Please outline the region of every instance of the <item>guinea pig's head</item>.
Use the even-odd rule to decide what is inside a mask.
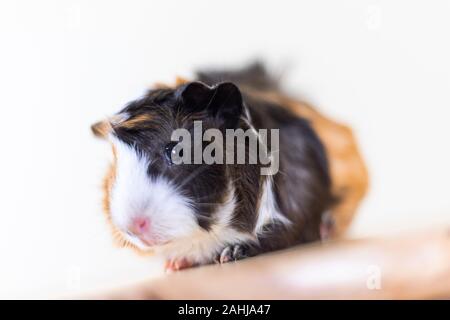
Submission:
[[[200,231],[208,231],[220,218],[220,214],[233,200],[230,195],[230,178],[225,164],[174,164],[172,157],[177,145],[171,138],[175,129],[185,129],[192,133],[194,129],[194,121],[201,120],[203,130],[214,128],[223,132],[228,128],[237,128],[243,113],[243,105],[241,93],[237,87],[230,83],[224,83],[211,87],[199,82],[191,82],[175,88],[156,89],[150,91],[142,98],[132,102],[115,115],[92,126],[94,134],[110,142],[113,154],[113,160],[104,182],[104,204],[105,210],[116,232],[125,243],[145,250],[151,247],[161,245],[185,238]]]

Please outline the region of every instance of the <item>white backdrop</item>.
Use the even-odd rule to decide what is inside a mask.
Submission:
[[[109,147],[92,138],[89,128],[91,123],[119,109],[123,104],[139,95],[155,81],[172,81],[176,75],[189,76],[197,66],[237,66],[256,57],[266,59],[273,70],[283,71],[287,88],[317,105],[325,112],[351,124],[356,130],[372,176],[371,191],[351,231],[354,236],[365,236],[450,222],[449,170],[450,104],[450,1],[382,1],[376,0],[316,1],[108,1],[56,0],[52,1],[0,0],[0,97],[1,119],[0,196],[0,297],[41,297],[70,295],[160,274],[161,261],[134,256],[133,252],[114,248],[101,209],[100,180],[108,158]]]

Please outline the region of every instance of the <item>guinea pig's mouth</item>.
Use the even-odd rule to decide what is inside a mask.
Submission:
[[[126,236],[130,242],[134,244],[139,247],[139,248],[144,250],[146,249],[150,249],[155,247],[164,245],[170,242],[170,240],[166,240],[156,236],[148,234],[144,234],[136,235],[130,232],[126,232]]]
[[[156,246],[163,245],[170,241],[159,239],[161,238],[153,236],[146,234],[141,234],[137,235],[129,231],[124,231],[126,232],[122,232],[127,240],[141,249],[145,250],[146,249],[150,249]]]
[[[147,247],[151,247],[160,246],[164,245],[170,242],[171,241],[165,240],[152,240],[140,239]]]

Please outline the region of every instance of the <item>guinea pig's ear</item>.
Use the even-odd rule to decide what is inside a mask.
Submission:
[[[101,121],[94,123],[91,127],[92,133],[97,137],[104,139],[106,139],[106,138],[108,134],[111,130],[111,125],[109,122],[109,121],[104,120],[106,121]]]
[[[235,128],[243,111],[243,101],[241,93],[237,86],[230,82],[226,82],[218,85],[215,89],[215,93],[211,102],[208,107],[208,108],[213,115],[222,122],[225,128]]]
[[[206,111],[211,116],[215,117],[220,123],[220,125],[226,128],[235,128],[243,110],[243,103],[241,93],[237,86],[229,82],[222,83],[214,87],[210,87],[200,82],[193,82],[186,85],[181,88],[181,99],[182,97],[184,107],[191,112],[195,112]]]
[[[214,92],[211,88],[204,84],[200,82],[192,82],[183,86],[179,89],[181,98],[183,102],[183,106],[185,110],[192,112],[197,112],[202,111],[206,109],[213,96]]]

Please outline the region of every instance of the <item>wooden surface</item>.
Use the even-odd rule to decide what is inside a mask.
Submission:
[[[357,240],[342,240],[330,243],[299,247],[285,251],[228,264],[206,266],[177,272],[152,281],[144,282],[128,288],[123,288],[94,298],[133,299],[404,299],[427,298],[450,298],[450,226],[427,231],[388,238]]]

